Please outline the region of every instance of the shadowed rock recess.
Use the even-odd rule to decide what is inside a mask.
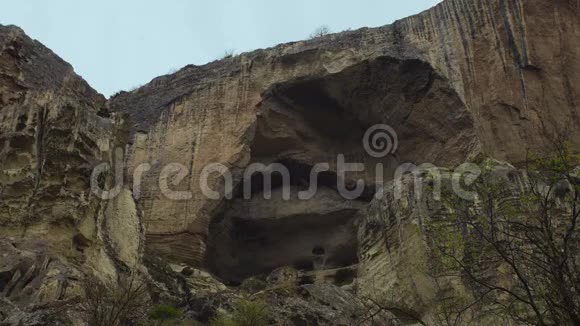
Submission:
[[[15,26],[0,26],[0,273],[0,323],[27,325],[46,317],[58,303],[83,295],[79,280],[91,274],[103,282],[115,282],[127,272],[136,271],[151,284],[153,300],[172,299],[187,307],[198,320],[206,321],[213,314],[195,307],[207,292],[228,302],[249,279],[294,283],[303,289],[300,296],[276,303],[277,322],[343,324],[356,317],[353,295],[374,290],[399,296],[400,302],[416,316],[428,321],[436,303],[433,285],[414,274],[412,260],[422,261],[425,249],[413,227],[417,222],[406,213],[414,204],[411,185],[405,184],[408,200],[389,215],[404,216],[396,252],[387,251],[379,244],[395,231],[383,224],[368,221],[380,217],[375,207],[389,204],[389,194],[376,197],[378,172],[389,182],[400,163],[429,163],[446,168],[487,157],[517,165],[525,159],[528,151],[545,149],[551,136],[565,129],[575,149],[580,148],[580,4],[575,0],[447,0],[427,11],[379,28],[364,28],[254,51],[199,66],[189,65],[173,74],[162,76],[131,92],[121,92],[106,100],[75,73],[70,65]],[[124,149],[124,186],[114,200],[101,200],[91,192],[90,179],[93,168],[102,162],[115,166],[114,148]],[[398,135],[397,151],[382,158],[371,157],[361,143],[366,130],[377,123],[390,125]],[[224,164],[233,175],[233,187],[226,198],[209,199],[199,187],[203,169],[210,163]],[[290,171],[290,200],[283,200],[282,175],[272,174],[272,199],[264,199],[264,178],[261,174],[244,175],[246,168],[253,164],[283,163]],[[189,174],[171,190],[192,192],[192,199],[172,201],[160,192],[159,179],[164,167],[177,162],[188,168]],[[318,192],[309,200],[299,200],[298,193],[309,188],[311,168],[320,163],[329,163],[329,170],[318,174]],[[362,179],[366,185],[361,195],[348,200],[339,194],[337,180],[352,186]],[[364,163],[364,171],[348,172],[343,179],[336,163],[340,153],[348,163]],[[132,196],[134,172],[141,163],[150,163],[150,169],[142,174],[139,197]],[[227,189],[224,176],[213,172],[208,178],[208,187],[223,194]],[[99,178],[100,186],[112,188],[115,183],[113,172]],[[251,186],[251,198],[244,198],[244,183]],[[340,304],[352,301],[350,309]]]

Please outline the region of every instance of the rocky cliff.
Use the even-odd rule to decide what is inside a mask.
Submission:
[[[135,266],[142,237],[141,225],[130,193],[127,189],[111,202],[100,201],[91,191],[90,177],[93,169],[100,161],[112,162],[112,149],[126,142],[122,119],[105,113],[105,98],[92,89],[85,81],[74,73],[72,67],[41,44],[29,38],[19,28],[1,26],[0,31],[0,70],[1,86],[0,135],[2,142],[0,161],[0,226],[0,319],[11,318],[10,324],[22,322],[21,308],[57,304],[59,300],[66,300],[81,293],[78,282],[87,273],[96,275],[103,280],[117,280],[117,270]],[[102,179],[103,185],[110,184],[106,177]]]
[[[543,149],[554,135],[565,131],[575,148],[580,147],[579,79],[580,71],[580,3],[572,0],[447,0],[427,11],[379,28],[365,28],[245,53],[201,66],[188,66],[171,75],[162,76],[135,90],[104,99],[57,56],[17,28],[0,26],[0,136],[4,142],[0,159],[0,243],[6,253],[0,262],[0,294],[17,310],[29,304],[42,304],[73,296],[75,281],[88,272],[113,280],[121,270],[142,269],[142,256],[161,258],[182,272],[186,269],[205,270],[225,284],[237,286],[249,278],[291,273],[298,283],[352,284],[356,277],[363,292],[379,265],[389,264],[391,276],[404,274],[402,256],[376,250],[362,234],[367,226],[359,217],[373,215],[367,211],[383,181],[391,180],[397,167],[406,162],[450,167],[486,156],[518,165],[529,152]],[[110,201],[97,198],[90,185],[92,169],[103,161],[112,167],[123,162],[121,193]],[[370,155],[361,144],[366,130],[376,124],[390,125],[397,134],[398,150],[381,159]],[[421,313],[428,313],[433,289],[403,278],[403,287],[381,278],[382,289],[400,289],[401,299]],[[263,171],[248,175],[248,167],[280,163],[289,170],[290,198],[284,198],[283,177],[272,177],[272,199],[264,199]],[[318,192],[307,201],[296,195],[309,187],[311,169],[319,163],[328,163],[328,169],[317,176]],[[349,199],[339,195],[338,180],[351,189],[361,179],[366,185],[361,193]],[[421,257],[420,236],[404,238],[405,255]],[[339,154],[348,162],[363,163],[364,170],[343,174],[339,167]],[[112,188],[116,182],[114,174],[105,174],[99,185]],[[225,287],[206,273],[207,284],[214,292]],[[167,167],[183,168],[188,172],[177,179]],[[168,197],[165,189],[186,194]],[[221,195],[210,199],[208,188]],[[252,186],[248,198],[244,184]],[[148,262],[153,278],[158,274]],[[367,258],[375,252],[379,260]]]
[[[148,246],[177,260],[207,267],[206,255],[211,223],[215,216],[229,215],[223,200],[208,200],[200,190],[199,180],[204,167],[211,163],[222,163],[233,171],[235,185],[242,177],[239,172],[250,164],[289,161],[308,166],[327,161],[334,170],[339,152],[346,154],[347,160],[366,163],[365,172],[351,175],[352,180],[362,177],[372,183],[376,161],[359,146],[365,129],[375,124],[384,123],[394,127],[400,141],[398,151],[384,160],[387,179],[398,164],[408,162],[452,166],[480,155],[517,163],[525,158],[527,150],[538,150],[557,131],[567,129],[577,145],[579,124],[577,74],[580,69],[578,38],[578,4],[572,1],[460,1],[448,0],[428,11],[384,27],[346,32],[243,54],[203,66],[188,66],[173,75],[163,76],[134,91],[117,95],[107,103],[110,110],[129,114],[134,141],[130,148],[130,166],[135,167],[142,162],[155,163],[146,176],[139,204],[146,220]],[[181,163],[192,172],[180,186],[194,191],[191,200],[176,202],[157,196],[160,170],[169,163]],[[209,187],[219,190],[224,180],[214,175]]]

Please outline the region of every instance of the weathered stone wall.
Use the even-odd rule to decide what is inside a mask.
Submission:
[[[366,127],[376,123],[386,123],[394,127],[400,138],[399,153],[382,161],[389,167],[405,162],[428,162],[449,167],[480,154],[516,163],[524,159],[527,149],[539,149],[556,132],[568,129],[571,140],[578,144],[580,119],[577,108],[579,59],[579,8],[577,2],[562,0],[481,0],[477,1],[447,0],[428,11],[380,28],[356,30],[246,53],[202,66],[188,66],[172,75],[159,77],[137,90],[116,95],[108,103],[111,110],[128,113],[134,139],[129,163],[133,168],[143,161],[154,165],[142,186],[145,191],[138,201],[147,222],[148,246],[179,260],[203,266],[210,219],[219,213],[220,201],[209,200],[199,192],[199,173],[209,163],[221,163],[233,169],[236,183],[240,180],[239,171],[253,161],[271,162],[281,158],[295,159],[309,164],[335,161],[336,153],[344,153],[370,167],[375,163],[362,150],[359,140]],[[168,163],[181,163],[192,172],[176,189],[192,189],[194,198],[181,202],[170,201],[158,192],[159,171]],[[216,175],[210,182],[211,188],[221,189],[224,181]],[[336,145],[329,140],[347,134],[351,138]],[[302,114],[323,107],[323,119],[313,114]],[[372,179],[372,173],[353,177]],[[310,124],[316,131],[305,130]]]
[[[18,27],[0,26],[0,319],[11,317],[10,324],[18,324],[20,319],[27,317],[19,310],[37,305],[51,304],[59,300],[66,300],[81,294],[80,282],[86,274],[94,274],[104,281],[116,282],[118,270],[136,266],[142,250],[143,230],[130,190],[125,189],[114,201],[102,201],[91,192],[90,180],[93,169],[99,162],[112,162],[112,148],[125,143],[122,119],[117,116],[111,116],[104,110],[105,98],[92,89],[85,81],[74,73],[73,68],[41,44],[29,38]],[[110,183],[110,177],[104,177],[103,185]]]
[[[448,78],[473,115],[477,133],[485,154],[498,159],[516,163],[525,158],[526,149],[538,149],[545,145],[546,138],[554,133],[567,128],[571,139],[578,145],[580,117],[578,102],[580,92],[578,72],[580,68],[580,47],[577,41],[580,35],[580,6],[577,1],[565,0],[493,0],[466,1],[462,0],[447,0],[433,9],[395,23],[394,27],[401,40],[400,49],[404,55],[417,55],[427,61]]]
[[[494,218],[503,222],[496,225],[497,229],[514,227],[521,219],[530,234],[537,209],[534,192],[549,195],[550,206],[546,211],[554,225],[560,225],[563,230],[550,226],[555,239],[551,244],[559,248],[564,233],[570,226],[574,200],[571,184],[563,180],[554,184],[542,180],[543,176],[537,172],[518,169],[507,163],[490,160],[480,164],[479,187],[468,188],[463,184],[464,178],[458,171],[429,167],[420,168],[398,180],[387,183],[377,197],[358,218],[359,259],[357,285],[358,295],[380,301],[386,306],[408,312],[427,323],[437,325],[446,323],[437,319],[446,314],[458,319],[461,325],[470,320],[479,325],[512,324],[514,320],[500,308],[494,312],[495,305],[507,299],[503,292],[489,293],[495,300],[490,300],[482,294],[491,284],[514,291],[522,280],[538,286],[530,271],[521,272],[528,267],[526,248],[517,253],[527,258],[513,260],[519,275],[515,276],[515,268],[508,265],[509,260],[481,258],[491,245],[481,232],[486,226],[476,232],[478,222],[484,225]],[[470,213],[461,212],[460,200],[458,189],[474,192],[473,200],[467,204]],[[470,272],[444,260],[449,259],[450,248],[456,248],[454,259],[464,259]],[[525,231],[498,231],[501,239],[510,237],[516,238]],[[480,254],[480,258],[469,263],[467,252]],[[467,221],[462,214],[473,217],[474,226],[456,221]],[[532,245],[528,241],[522,248],[531,247],[548,240],[542,239]],[[462,180],[460,185],[453,185],[453,180]],[[574,253],[568,259],[577,259]],[[544,283],[546,279],[540,278],[539,283]]]
[[[222,163],[231,170],[236,187],[241,182],[243,169],[252,163],[290,162],[307,167],[327,161],[335,174],[337,154],[345,154],[347,161],[364,163],[367,170],[347,176],[350,182],[360,178],[374,186],[375,163],[384,163],[387,179],[399,164],[407,162],[452,166],[481,155],[517,163],[524,159],[527,149],[542,149],[552,134],[566,132],[575,146],[580,146],[578,98],[580,69],[580,4],[571,0],[446,0],[432,9],[383,27],[350,31],[250,52],[199,66],[187,66],[174,74],[159,77],[133,92],[122,92],[107,101],[74,73],[72,67],[17,28],[0,26],[0,244],[8,258],[0,260],[0,297],[19,304],[50,302],[79,292],[75,285],[82,273],[92,270],[103,279],[114,279],[118,270],[137,263],[143,250],[142,239],[145,228],[147,249],[173,261],[208,269],[208,252],[212,239],[235,244],[229,233],[220,238],[209,232],[217,217],[252,220],[252,210],[268,209],[268,203],[260,200],[245,202],[207,199],[200,191],[200,174],[208,163]],[[409,197],[406,202],[390,205],[391,215],[410,221],[395,230],[376,229],[376,236],[359,237],[361,264],[359,272],[363,288],[379,277],[381,289],[389,289],[404,304],[426,314],[432,305],[433,284],[418,273],[426,258],[421,243],[421,225],[415,222],[415,204]],[[100,162],[112,162],[115,147],[127,148],[125,189],[113,201],[100,201],[91,194],[89,180],[92,168]],[[380,122],[393,126],[399,137],[399,150],[383,159],[372,158],[362,149],[361,138],[367,128]],[[329,231],[319,239],[331,239],[337,227],[324,228],[314,212],[331,212],[336,206],[315,198],[303,207],[297,204],[253,222],[262,223],[284,215],[289,226],[306,217],[310,228]],[[173,190],[191,190],[192,198],[180,201],[170,200],[159,191],[159,177],[164,166],[178,162],[191,171]],[[141,163],[150,163],[151,170],[144,174],[140,196],[135,202],[131,196],[132,174]],[[291,257],[312,255],[313,235],[295,228],[295,239],[307,238],[308,246],[287,246]],[[224,190],[223,177],[213,174],[208,183],[213,190]],[[399,238],[392,251],[384,252],[385,233]],[[350,226],[361,203],[357,203],[347,219],[339,222]],[[264,272],[288,261],[271,260]],[[353,235],[339,228],[339,242]],[[269,248],[259,254],[268,257],[278,248]],[[330,197],[336,196],[336,188],[327,187]]]

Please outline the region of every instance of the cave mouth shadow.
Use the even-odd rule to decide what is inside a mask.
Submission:
[[[290,266],[307,273],[319,270],[338,269],[358,264],[358,240],[355,220],[361,209],[373,199],[375,192],[375,167],[378,162],[385,165],[384,175],[390,175],[401,162],[429,163],[445,165],[466,157],[468,148],[454,148],[457,143],[471,143],[464,138],[474,137],[472,116],[449,81],[437,74],[433,67],[419,60],[401,60],[389,57],[380,57],[375,59],[362,61],[340,72],[319,77],[299,78],[274,85],[262,94],[262,100],[257,109],[258,113],[255,134],[251,142],[251,158],[248,163],[282,163],[291,173],[291,188],[302,190],[308,186],[310,169],[317,163],[328,162],[341,154],[365,165],[365,172],[353,175],[352,180],[363,179],[368,186],[360,197],[350,201],[341,201],[332,196],[337,193],[337,179],[336,166],[331,166],[331,171],[318,173],[317,180],[322,196],[311,198],[307,204],[298,201],[270,202],[259,199],[264,186],[263,177],[257,174],[241,182],[251,182],[253,198],[243,201],[241,184],[235,189],[233,199],[226,202],[222,211],[211,219],[208,238],[207,263],[212,273],[230,284],[236,284],[249,277],[267,274],[279,267]],[[379,159],[369,156],[362,145],[363,136],[368,128],[376,124],[387,124],[395,129],[399,137],[399,152]],[[284,179],[275,172],[272,176],[272,189],[274,194],[279,191]],[[349,279],[348,273],[336,278]],[[449,155],[453,149],[457,155]]]
[[[304,182],[310,177],[311,165],[289,159],[277,161],[287,167],[290,173],[291,200],[281,201],[275,194],[282,189],[283,181],[281,175],[272,173],[272,187],[273,199],[265,200],[262,192],[264,179],[262,173],[255,173],[249,179],[241,181],[234,192],[234,197],[228,202],[221,215],[213,218],[209,226],[208,251],[208,265],[212,273],[230,285],[238,285],[246,278],[260,276],[264,278],[271,272],[279,267],[290,266],[303,273],[327,269],[335,269],[358,264],[357,241],[355,234],[354,219],[360,207],[371,201],[375,193],[375,185],[367,186],[360,197],[352,200],[339,198],[336,173],[328,171],[317,176],[318,190],[321,194],[321,203],[342,205],[341,209],[316,211],[316,197],[307,201],[300,200],[294,195],[299,191],[305,190],[310,186]],[[243,198],[243,182],[251,182],[252,198]],[[281,217],[267,214],[271,210],[280,212],[286,210],[293,211],[290,216]],[[245,215],[256,211],[260,217]],[[304,209],[295,209],[302,204]],[[356,206],[347,205],[352,201]]]
[[[273,163],[285,167],[289,173],[289,183],[285,185],[282,173],[275,171],[268,173],[270,180],[270,189],[274,192],[281,189],[285,186],[290,188],[291,194],[296,196],[297,192],[309,190],[313,181],[317,188],[331,189],[339,194],[339,185],[342,181],[347,190],[352,190],[351,186],[354,184],[355,180],[348,179],[341,181],[338,175],[335,171],[323,171],[316,173],[316,179],[311,176],[314,166],[307,163],[295,160],[291,158],[283,158]],[[255,172],[248,178],[244,178],[234,189],[232,193],[232,200],[250,199],[263,195],[264,190],[267,189],[266,178],[262,172]],[[369,202],[374,198],[377,187],[374,183],[365,184],[359,197],[349,199],[358,201]],[[248,182],[250,193],[250,198],[245,198],[244,187]]]

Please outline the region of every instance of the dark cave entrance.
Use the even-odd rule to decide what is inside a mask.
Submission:
[[[354,65],[339,73],[317,78],[302,78],[275,85],[264,93],[259,107],[256,130],[251,145],[252,163],[282,163],[290,172],[291,199],[282,200],[282,176],[272,174],[272,198],[267,200],[262,197],[263,178],[257,174],[244,181],[252,184],[252,198],[243,198],[240,185],[233,199],[227,202],[223,211],[212,219],[209,230],[207,258],[211,271],[227,283],[236,284],[251,276],[266,275],[276,268],[290,266],[300,271],[306,279],[314,279],[313,273],[331,273],[337,283],[346,282],[354,277],[358,258],[356,218],[374,196],[376,180],[375,165],[382,163],[387,180],[401,162],[444,164],[464,158],[466,149],[454,147],[456,143],[470,143],[465,138],[474,138],[472,119],[460,98],[447,81],[441,77],[426,63],[416,60],[400,60],[384,57]],[[368,155],[362,145],[363,135],[370,126],[381,123],[388,124],[396,130],[399,140],[399,152],[383,158],[375,158]],[[337,192],[337,157],[341,153],[349,162],[362,163],[365,171],[353,172],[345,177],[347,182],[364,181],[366,186],[362,195],[354,200],[345,199]],[[320,173],[317,178],[319,189],[315,196],[308,200],[300,200],[295,194],[308,187],[312,166],[322,162],[329,163],[330,171]]]
[[[371,200],[374,194],[374,187],[367,187],[361,196],[355,200],[343,199],[336,190],[337,175],[331,172],[322,173],[317,177],[318,190],[312,199],[306,201],[298,198],[298,192],[307,190],[311,167],[306,164],[289,160],[280,160],[290,171],[290,199],[285,201],[282,197],[283,178],[277,174],[272,174],[272,198],[264,199],[262,191],[264,177],[258,172],[244,182],[251,182],[252,198],[244,198],[241,184],[238,186],[233,199],[229,201],[223,215],[214,219],[210,225],[210,267],[214,273],[228,283],[233,285],[238,284],[246,278],[254,276],[266,276],[274,269],[285,266],[291,266],[302,273],[347,267],[358,263],[356,234],[354,224],[354,218],[357,212]]]

